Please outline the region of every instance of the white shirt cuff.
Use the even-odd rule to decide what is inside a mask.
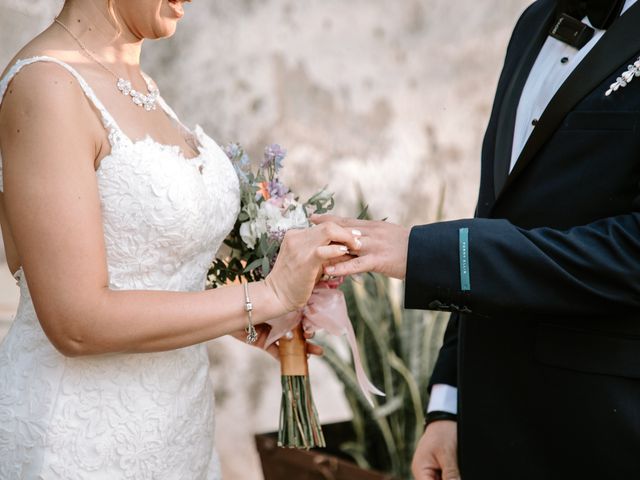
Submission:
[[[434,411],[442,411],[457,415],[457,396],[458,392],[457,388],[444,384],[436,384],[432,387],[430,399],[428,406],[427,413]]]

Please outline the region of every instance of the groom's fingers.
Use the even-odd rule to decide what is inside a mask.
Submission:
[[[360,257],[356,257],[339,264],[329,265],[324,268],[325,274],[336,276],[348,276],[373,271],[375,271],[371,256],[362,256]]]
[[[345,254],[345,255],[327,260],[325,266],[334,265],[348,261],[354,258],[355,258],[355,256],[351,254]]]
[[[441,474],[442,480],[460,480],[460,474],[457,462],[457,455],[455,451],[447,450],[443,453],[443,457],[441,461],[442,467]]]
[[[415,474],[415,480],[442,480],[442,478],[439,471],[434,469],[429,468],[429,469],[422,470]]]

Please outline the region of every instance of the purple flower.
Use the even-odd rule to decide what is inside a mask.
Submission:
[[[264,159],[261,164],[261,168],[265,169],[269,169],[273,168],[276,172],[282,168],[282,163],[285,157],[287,152],[281,146],[277,144],[273,144],[265,148],[264,155]]]
[[[233,160],[243,153],[242,147],[237,143],[232,143],[228,145],[227,145],[224,150],[227,157],[231,160]]]
[[[272,198],[281,198],[285,196],[285,195],[289,193],[289,189],[283,184],[279,180],[275,179],[275,180],[270,181],[268,187],[269,193]]]
[[[269,228],[268,231],[268,239],[273,242],[280,244],[281,244],[284,239],[286,232],[286,230],[281,228]]]

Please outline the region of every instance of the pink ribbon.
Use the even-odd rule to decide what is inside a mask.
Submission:
[[[321,282],[317,284],[307,304],[303,309],[267,322],[272,328],[266,342],[264,349],[271,345],[291,331],[302,321],[304,332],[313,332],[324,330],[335,336],[346,334],[353,358],[357,380],[362,392],[372,406],[373,404],[370,394],[385,396],[385,394],[373,385],[363,369],[354,330],[348,315],[344,294],[336,288],[343,282],[341,280],[330,282]]]

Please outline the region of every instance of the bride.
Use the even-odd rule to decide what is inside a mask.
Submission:
[[[68,0],[56,21],[20,51],[0,79],[0,219],[8,263],[22,292],[16,318],[0,349],[0,477],[4,480],[31,479],[178,479],[193,480],[221,478],[213,444],[214,410],[205,341],[242,330],[249,325],[246,295],[253,306],[253,321],[257,325],[303,306],[324,264],[359,246],[355,234],[334,224],[288,233],[275,267],[265,281],[204,291],[207,269],[221,243],[234,224],[239,208],[239,180],[221,148],[197,126],[193,131],[183,125],[160,95],[154,82],[139,69],[142,40],[170,37],[184,13],[182,0]]]

